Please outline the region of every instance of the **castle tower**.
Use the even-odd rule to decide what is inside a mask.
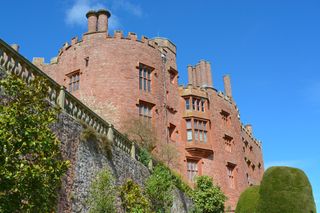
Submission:
[[[88,22],[88,30],[81,39],[73,38],[70,43],[66,42],[60,50],[58,55],[51,60],[50,64],[45,64],[43,58],[35,58],[34,63],[71,93],[120,131],[124,131],[124,125],[130,119],[143,119],[148,125],[157,127],[156,135],[159,140],[158,147],[168,144],[176,149],[177,164],[172,166],[188,183],[193,184],[195,176],[208,175],[220,186],[229,199],[227,204],[234,208],[241,192],[251,184],[258,184],[263,174],[263,163],[261,145],[252,135],[252,128],[241,125],[238,109],[232,97],[231,85],[229,76],[224,76],[225,94],[213,88],[213,83],[210,62],[202,60],[195,65],[188,65],[188,86],[178,86],[178,80],[179,74],[176,62],[176,45],[167,39],[160,37],[149,39],[143,35],[140,40],[136,33],[131,32],[126,35],[121,31],[117,31],[112,35],[108,35],[108,24],[111,13],[107,10],[99,10],[97,11],[89,11],[86,15]]]

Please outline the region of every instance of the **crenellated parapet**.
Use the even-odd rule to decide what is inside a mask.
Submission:
[[[256,139],[253,135],[252,129],[252,125],[250,124],[245,125],[241,124],[242,133],[243,131],[255,144],[256,145],[261,149],[262,145],[261,147],[262,142]]]

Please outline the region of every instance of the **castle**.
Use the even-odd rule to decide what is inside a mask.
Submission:
[[[264,170],[261,143],[254,138],[251,125],[245,125],[241,123],[238,109],[232,97],[231,85],[229,76],[223,76],[225,92],[218,91],[214,88],[211,73],[211,66],[209,62],[202,60],[197,64],[188,66],[188,86],[178,86],[178,69],[176,63],[176,46],[168,39],[159,37],[150,39],[144,36],[139,40],[135,33],[130,33],[125,37],[121,31],[115,31],[113,35],[108,34],[108,20],[111,15],[108,10],[101,10],[87,12],[88,30],[80,41],[77,37],[72,38],[71,43],[65,43],[59,51],[58,56],[52,59],[49,64],[45,64],[43,58],[34,58],[33,63],[60,84],[65,86],[68,91],[93,108],[100,106],[100,114],[104,113],[104,105],[115,127],[121,130],[128,118],[142,118],[147,124],[156,128],[157,137],[163,141],[175,147],[177,151],[178,164],[175,168],[185,180],[192,184],[196,175],[210,175],[227,196],[228,200],[226,205],[234,209],[241,192],[249,186],[260,183]]]

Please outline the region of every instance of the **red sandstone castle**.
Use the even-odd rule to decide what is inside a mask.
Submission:
[[[188,65],[188,86],[178,86],[178,71],[176,63],[176,46],[166,38],[157,38],[149,39],[143,36],[139,41],[135,33],[130,33],[125,37],[121,31],[115,31],[113,37],[108,32],[108,20],[110,13],[106,10],[87,12],[88,24],[88,31],[83,36],[82,40],[75,38],[71,39],[71,44],[66,43],[60,50],[58,56],[52,59],[50,64],[44,64],[44,58],[34,58],[33,62],[59,83],[65,86],[71,92],[101,114],[108,112],[113,124],[121,130],[125,121],[129,118],[142,118],[148,123],[156,128],[158,138],[175,146],[178,151],[179,166],[175,169],[188,181],[193,182],[195,175],[210,175],[229,198],[226,205],[234,208],[241,192],[250,185],[259,183],[264,172],[261,143],[253,137],[251,124],[244,126],[240,121],[238,109],[232,97],[231,85],[229,76],[224,76],[225,93],[217,91],[213,86],[210,63],[202,60],[194,66]]]

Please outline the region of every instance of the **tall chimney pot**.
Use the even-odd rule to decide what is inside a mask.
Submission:
[[[187,67],[188,73],[188,84],[194,85],[193,84],[193,69],[192,65],[188,65]]]
[[[107,32],[108,30],[108,19],[110,18],[111,14],[108,10],[104,9],[101,9],[97,11],[98,20],[97,29],[100,32]]]
[[[232,98],[232,91],[231,86],[230,77],[229,75],[225,75],[223,78],[224,84],[225,95],[229,97],[230,98]]]
[[[97,13],[95,11],[91,10],[87,12],[86,16],[88,20],[88,33],[96,32],[97,30]]]

